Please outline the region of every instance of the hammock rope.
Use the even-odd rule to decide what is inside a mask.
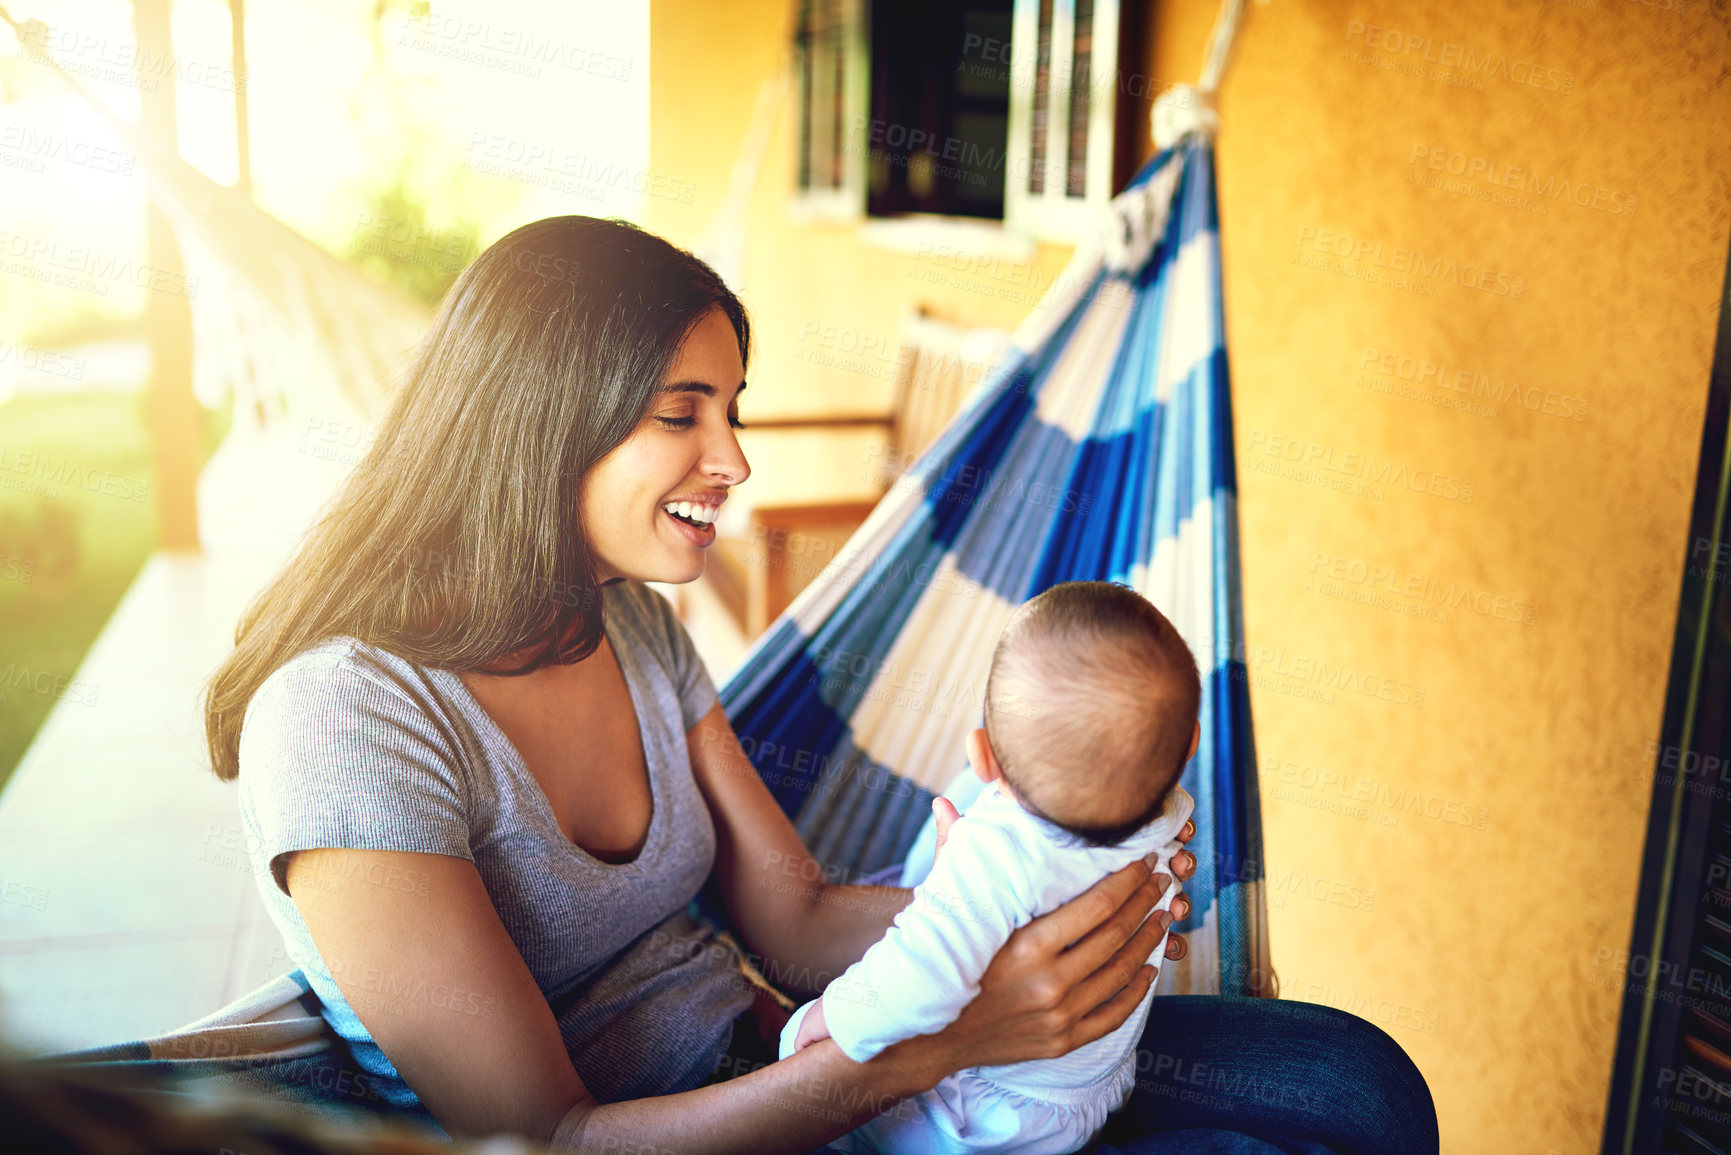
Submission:
[[[353,265],[329,253],[253,203],[247,195],[212,180],[155,139],[140,123],[118,117],[78,79],[42,48],[31,56],[80,98],[138,159],[150,196],[171,224],[189,280],[200,288],[190,299],[197,379],[236,390],[239,411],[254,411],[262,421],[277,421],[285,415],[315,415],[323,420],[367,422],[381,410],[397,371],[430,322],[433,310],[399,289],[373,280]],[[25,47],[46,42],[47,25],[38,20],[19,20],[0,3],[0,19]]]
[[[1215,96],[1226,69],[1244,14],[1244,0],[1224,0],[1211,35],[1198,82],[1195,86],[1174,85],[1157,98],[1152,113],[1152,136],[1157,149],[1162,151],[1175,145],[1187,135],[1200,132],[1211,136],[1218,132],[1219,120]]]

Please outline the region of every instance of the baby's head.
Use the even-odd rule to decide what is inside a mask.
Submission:
[[[970,735],[969,754],[977,773],[989,782],[1000,777],[1023,808],[1097,845],[1115,844],[1155,818],[1199,742],[1200,679],[1194,657],[1174,626],[1149,602],[1125,586],[1104,582],[1070,582],[1054,586],[1022,605],[1010,619],[994,652],[986,687],[985,728]]]

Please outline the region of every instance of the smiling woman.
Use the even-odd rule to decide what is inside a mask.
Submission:
[[[861,956],[911,896],[899,887],[776,884],[789,863],[803,879],[825,876],[744,755],[683,625],[646,582],[688,582],[701,574],[717,507],[750,473],[735,436],[750,344],[744,309],[713,271],[688,254],[625,223],[562,216],[522,227],[486,250],[452,287],[367,455],[288,565],[251,606],[208,694],[207,734],[216,773],[234,779],[262,897],[330,1025],[378,1098],[463,1134],[516,1133],[578,1149],[651,1146],[689,1152],[800,1152],[822,1144],[958,1069],[1067,1052],[1119,1027],[1153,983],[1152,953],[1186,900],[1148,917],[1170,879],[1139,860],[1011,937],[956,1022],[858,1064],[827,1043],[765,1066],[785,1014],[728,940],[689,910],[700,889],[713,885],[736,938],[760,965],[811,994]],[[813,1112],[810,1088],[830,1088]]]
[[[517,673],[586,657],[601,641],[600,583],[615,576],[603,561],[612,546],[635,558],[646,529],[663,546],[639,563],[665,565],[676,541],[658,508],[680,485],[696,490],[699,459],[713,454],[724,478],[749,474],[729,431],[730,450],[715,449],[712,426],[732,413],[749,349],[749,326],[739,301],[702,262],[628,225],[564,216],[520,227],[486,250],[452,287],[367,454],[287,569],[249,609],[233,652],[212,680],[206,730],[217,775],[234,777],[241,722],[254,690],[282,663],[324,637],[349,636],[431,665],[473,670],[517,654]],[[701,395],[663,389],[677,356],[690,360],[691,383],[729,391],[726,406],[698,425]],[[694,426],[634,436],[653,406],[658,416]],[[681,561],[689,580],[702,570],[701,555],[686,546]],[[584,533],[623,536],[597,550]],[[713,477],[701,487],[711,493],[733,483]]]
[[[728,317],[717,309],[696,325],[669,371],[670,383],[660,391],[650,409],[651,422],[603,459],[586,478],[582,495],[582,515],[598,553],[626,568],[609,576],[677,582],[695,580],[703,571],[702,551],[715,542],[713,523],[730,487],[746,481],[751,470],[730,431],[744,427],[738,419],[738,401],[745,388],[742,351]]]

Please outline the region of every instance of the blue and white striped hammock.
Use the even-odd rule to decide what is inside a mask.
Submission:
[[[930,854],[930,799],[952,783],[967,801],[963,734],[980,724],[984,678],[996,638],[1016,605],[1059,581],[1112,579],[1132,586],[1162,610],[1188,639],[1203,675],[1201,744],[1180,781],[1196,800],[1198,871],[1187,884],[1189,957],[1162,968],[1162,993],[1261,994],[1270,975],[1257,781],[1243,652],[1232,420],[1224,336],[1212,148],[1200,133],[1157,155],[1116,201],[1101,238],[1082,247],[944,434],[902,476],[843,550],[755,644],[720,696],[744,749],[828,873],[851,878],[909,859],[902,881],[915,882]]]

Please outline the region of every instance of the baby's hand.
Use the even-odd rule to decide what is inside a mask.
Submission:
[[[821,997],[804,1016],[795,1040],[795,1053],[809,1045],[830,1037],[823,1015],[823,1005]]]

